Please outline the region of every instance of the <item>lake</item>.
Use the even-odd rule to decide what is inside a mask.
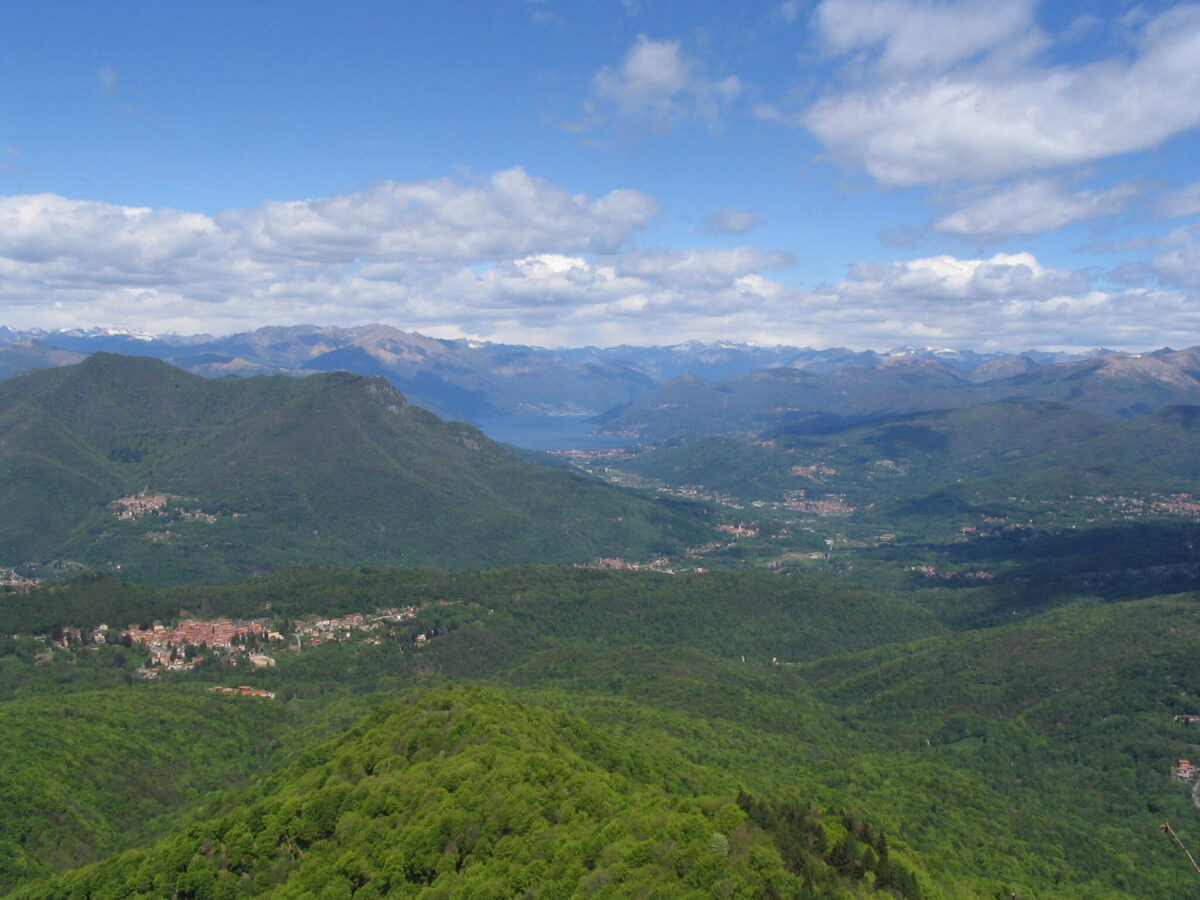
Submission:
[[[590,422],[590,416],[492,416],[473,419],[470,423],[496,441],[534,450],[607,449],[622,447],[636,442],[633,438],[593,434],[596,426]]]

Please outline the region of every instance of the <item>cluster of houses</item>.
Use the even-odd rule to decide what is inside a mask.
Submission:
[[[122,643],[138,646],[150,652],[148,664],[138,671],[145,677],[154,679],[160,671],[187,671],[194,668],[201,651],[225,656],[255,647],[257,643],[295,641],[298,650],[302,645],[315,646],[325,642],[348,640],[356,634],[371,632],[386,624],[416,619],[417,607],[409,607],[380,609],[371,614],[356,614],[297,622],[292,633],[287,636],[275,630],[269,622],[262,620],[239,621],[228,618],[208,620],[185,620],[173,627],[155,624],[152,628],[131,627],[122,632]],[[277,660],[261,652],[247,652],[244,661],[252,668],[272,668]],[[99,642],[106,640],[107,625],[97,627],[94,639]],[[419,647],[428,641],[428,635],[419,635],[413,644]],[[368,637],[367,642],[379,643],[381,639]],[[227,661],[235,665],[240,657]]]
[[[991,571],[982,569],[968,570],[940,570],[930,564],[908,566],[906,571],[911,571],[931,579],[951,580],[960,579],[983,581],[991,581],[996,577]]]
[[[759,534],[759,530],[742,524],[735,525],[723,524],[715,527],[715,530],[729,534],[738,537],[754,537]]]
[[[380,609],[371,614],[351,614],[341,617],[324,618],[310,622],[296,622],[294,635],[297,642],[303,642],[314,646],[327,641],[348,640],[356,631],[361,633],[374,631],[382,625],[390,623],[398,623],[414,619],[417,614],[416,606],[408,606],[401,608]]]
[[[111,501],[108,505],[117,519],[124,521],[136,521],[151,515],[160,516],[172,515],[187,520],[197,520],[211,524],[217,521],[219,515],[201,510],[180,506],[170,507],[171,502],[185,499],[162,493],[144,491],[137,494],[121,497]],[[231,518],[241,518],[242,513],[229,513]]]
[[[248,696],[266,699],[275,699],[275,692],[273,692],[242,685],[237,687],[215,686],[208,688],[210,692]]]
[[[33,579],[27,578],[21,575],[13,569],[0,568],[0,587],[16,588],[24,590],[34,586],[38,583]]]
[[[148,629],[132,626],[123,632],[123,637],[127,636],[132,643],[143,645],[149,649],[169,649],[174,646],[199,645],[204,644],[213,649],[232,650],[235,644],[243,642],[250,635],[260,640],[282,640],[284,636],[272,630],[270,624],[255,620],[240,622],[227,618],[219,618],[214,620],[185,620],[172,628],[157,624]]]
[[[132,625],[121,631],[102,623],[90,629],[71,626],[58,626],[49,634],[31,636],[34,640],[48,645],[47,654],[95,644],[119,643],[148,653],[147,662],[136,671],[144,678],[155,679],[163,672],[180,672],[195,669],[200,662],[219,656],[225,665],[238,665],[254,669],[275,668],[276,658],[261,651],[270,644],[280,651],[294,641],[294,651],[328,642],[357,640],[380,645],[385,638],[371,633],[385,627],[415,620],[419,614],[416,606],[377,609],[372,613],[296,621],[285,636],[267,619],[237,620],[226,617],[211,619],[186,619],[175,625]],[[408,634],[414,649],[423,648],[438,632]],[[242,694],[257,689],[242,687],[221,689]],[[442,601],[440,605],[451,605],[451,601]]]
[[[1198,770],[1188,759],[1179,759],[1176,765],[1170,769],[1171,776],[1183,782],[1193,782],[1197,779]],[[1180,714],[1173,717],[1175,722],[1193,727],[1200,727],[1200,715],[1188,714]]]
[[[665,557],[657,557],[645,562],[630,561],[620,557],[613,557],[609,558],[598,558],[581,567],[600,569],[639,571],[655,571],[667,574],[675,574],[675,570],[670,567],[669,560]]]
[[[794,465],[789,468],[790,475],[812,479],[818,479],[824,476],[832,476],[838,474],[838,469],[819,464],[811,465]]]
[[[135,520],[151,514],[162,514],[166,511],[168,503],[172,498],[166,494],[143,492],[137,494],[119,498],[111,502],[109,506],[113,511],[116,518],[123,520]]]
[[[785,492],[783,503],[767,504],[774,508],[790,510],[820,517],[839,516],[847,516],[854,512],[854,508],[846,502],[844,496],[831,494],[821,498],[809,498],[806,491],[799,490]]]
[[[1156,494],[1146,497],[1115,495],[1100,495],[1072,497],[1070,499],[1101,507],[1100,514],[1086,518],[1087,522],[1105,521],[1117,516],[1130,520],[1151,516],[1181,517],[1195,520],[1200,519],[1200,499],[1189,493],[1166,494]]]
[[[602,462],[621,461],[633,459],[642,454],[646,448],[638,446],[627,446],[618,448],[592,449],[567,449],[546,451],[550,454],[571,460],[583,468]]]

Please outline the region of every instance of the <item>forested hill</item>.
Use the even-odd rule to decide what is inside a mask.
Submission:
[[[206,380],[154,360],[99,353],[75,366],[20,374],[0,384],[0,568],[19,565],[106,567],[148,583],[220,582],[303,562],[478,568],[519,562],[581,562],[601,555],[641,557],[705,539],[708,530],[691,507],[654,501],[573,475],[521,462],[469,425],[447,422],[408,404],[383,378],[331,373],[299,379],[282,376]]]
[[[495,690],[441,689],[387,704],[344,737],[311,752],[223,816],[195,824],[161,841],[11,895],[15,900],[115,897],[542,897],[892,897],[921,898],[920,885],[903,853],[890,852],[885,834],[860,817],[823,819],[822,811],[793,797],[758,798],[739,792],[726,774],[610,734],[578,717],[529,705]]]
[[[1194,846],[1200,827],[1190,788],[1170,773],[1200,742],[1187,717],[1200,715],[1195,595],[1110,603],[1082,600],[990,629],[954,633],[930,611],[948,600],[938,591],[904,597],[828,580],[740,572],[677,577],[548,567],[459,574],[302,568],[236,585],[151,591],[96,577],[2,598],[17,637],[0,639],[0,888],[22,898],[536,896],[923,897],[927,900],[1032,897],[1126,900],[1190,896],[1196,874],[1159,827],[1166,819]],[[247,648],[191,647],[195,669],[139,678],[148,651],[112,630],[96,643],[96,619],[170,622],[177,612],[268,621],[284,634],[255,643],[275,664],[251,669]],[[246,683],[266,693],[248,698],[211,689]],[[388,616],[340,620],[384,607]]]

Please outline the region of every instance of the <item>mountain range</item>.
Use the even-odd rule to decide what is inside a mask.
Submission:
[[[414,403],[440,415],[479,423],[496,416],[605,416],[617,430],[633,431],[638,423],[655,440],[663,428],[637,419],[649,405],[662,404],[658,391],[671,391],[670,381],[683,377],[737,390],[739,378],[766,371],[799,371],[822,379],[833,378],[827,394],[850,389],[884,393],[874,403],[866,398],[855,407],[882,414],[897,411],[892,394],[908,385],[910,392],[938,372],[945,386],[987,383],[1111,354],[1101,349],[1078,355],[1029,351],[1019,355],[936,348],[902,347],[886,352],[694,341],[671,346],[550,349],[461,339],[437,339],[381,325],[350,328],[303,326],[266,328],[222,337],[143,334],[120,330],[15,330],[0,326],[0,378],[23,369],[66,365],[96,351],[155,357],[205,377],[263,374],[299,375],[336,370],[384,376]],[[940,397],[910,401],[923,409]],[[846,369],[858,375],[837,378]]]

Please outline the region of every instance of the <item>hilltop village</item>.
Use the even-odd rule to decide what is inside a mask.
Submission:
[[[275,668],[276,660],[272,653],[297,652],[329,642],[362,641],[379,645],[386,637],[407,643],[414,649],[420,649],[435,635],[434,631],[396,631],[395,626],[413,622],[419,613],[416,606],[377,609],[367,614],[355,613],[339,617],[307,617],[283,626],[270,619],[239,620],[225,617],[213,619],[184,619],[173,625],[158,623],[133,624],[120,631],[102,623],[91,630],[69,627],[55,628],[50,635],[36,635],[32,638],[47,645],[46,653],[84,649],[90,646],[117,644],[137,651],[145,662],[135,670],[141,678],[154,679],[167,672],[182,672],[213,665],[244,666],[250,669]],[[246,693],[252,689],[239,689],[234,692]]]

